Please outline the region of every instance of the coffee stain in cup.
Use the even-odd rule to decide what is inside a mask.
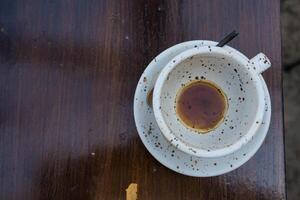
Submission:
[[[147,103],[151,108],[152,106],[153,92],[153,90],[155,89],[151,89],[147,95]]]
[[[176,112],[181,122],[187,127],[196,131],[200,133],[206,133],[218,127],[223,121],[227,111],[228,105],[227,98],[224,92],[214,83],[210,81],[204,80],[194,80],[181,88],[177,94],[176,99]]]

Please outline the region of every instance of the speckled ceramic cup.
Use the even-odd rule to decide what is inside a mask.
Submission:
[[[153,108],[155,117],[159,127],[167,140],[178,149],[189,154],[201,157],[220,157],[234,152],[250,141],[256,133],[262,122],[265,104],[263,87],[258,75],[271,66],[269,59],[264,54],[260,53],[250,60],[246,59],[237,52],[227,51],[220,47],[212,46],[199,47],[195,46],[195,48],[187,50],[173,58],[161,71],[155,84],[153,95]],[[204,79],[213,83],[219,87],[226,94],[228,105],[226,113],[222,122],[214,129],[205,134],[200,134],[196,131],[184,125],[179,118],[176,111],[176,95],[185,85],[197,79]]]

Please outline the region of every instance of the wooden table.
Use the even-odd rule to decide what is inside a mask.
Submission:
[[[138,196],[140,200],[177,199],[285,199],[285,177],[282,104],[281,46],[280,39],[280,0],[274,0],[177,0],[160,1],[156,0],[106,0],[44,0],[2,0],[0,4],[0,199],[11,200],[33,200],[37,199],[70,200],[83,199],[81,200],[125,199],[125,190],[130,183],[138,183]],[[250,57],[261,51],[267,54],[272,62],[272,68],[264,74],[272,100],[272,119],[270,129],[264,144],[253,158],[240,168],[225,175],[209,178],[194,178],[178,174],[164,167],[149,154],[139,138],[135,126],[133,116],[133,96],[138,79],[149,62],[161,51],[179,42],[196,39],[218,40],[234,29],[240,32],[240,36],[230,44]]]

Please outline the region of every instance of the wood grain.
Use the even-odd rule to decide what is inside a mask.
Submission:
[[[131,0],[117,1],[91,0],[87,1],[73,0],[41,0],[2,0],[0,4],[0,199],[13,200],[41,199],[72,200],[125,199],[126,194],[125,190],[130,183],[138,183],[138,198],[143,200],[166,199],[285,199],[285,177],[282,106],[281,46],[280,39],[280,0],[213,0],[209,1],[179,0]],[[158,163],[147,151],[138,137],[133,118],[133,95],[139,77],[151,59],[164,49],[180,42],[196,39],[218,40],[234,29],[241,34],[230,44],[250,57],[261,51],[268,55],[273,65],[264,75],[271,95],[272,103],[272,118],[270,130],[264,144],[255,156],[239,169],[225,175],[209,178],[194,178],[177,174]]]

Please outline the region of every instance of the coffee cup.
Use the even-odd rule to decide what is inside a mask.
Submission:
[[[227,155],[236,151],[249,142],[255,135],[262,122],[265,102],[263,86],[259,76],[260,74],[271,66],[269,59],[262,53],[258,54],[250,60],[241,55],[238,51],[225,50],[224,48],[215,46],[208,46],[198,47],[196,47],[185,51],[174,57],[163,69],[158,76],[157,80],[154,87],[153,98],[153,108],[156,121],[162,133],[170,143],[183,152],[200,157],[218,157]]]

